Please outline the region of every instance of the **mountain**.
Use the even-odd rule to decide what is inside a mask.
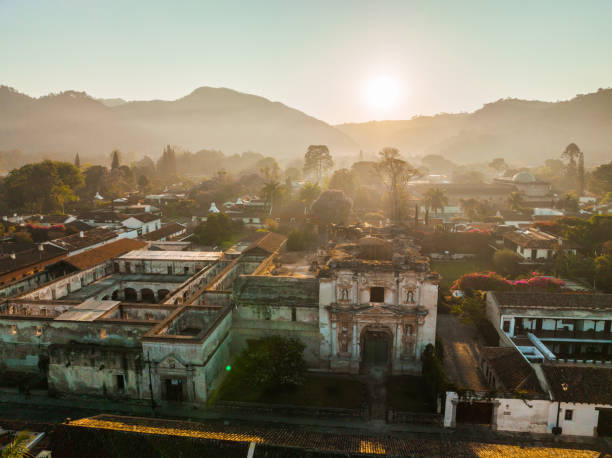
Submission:
[[[113,107],[127,103],[127,101],[123,99],[119,98],[97,98],[99,99],[95,99],[108,107]]]
[[[342,124],[335,127],[351,137],[366,150],[376,151],[386,146],[393,146],[410,155],[440,154],[453,161],[462,162],[487,161],[495,157],[504,157],[508,160],[528,164],[538,163],[548,158],[558,157],[570,142],[577,143],[585,154],[585,160],[591,164],[609,161],[612,157],[612,89],[601,89],[594,93],[577,96],[571,100],[558,102],[546,102],[511,99],[504,99],[484,105],[481,109],[471,113],[449,114],[416,117],[410,120]]]
[[[268,155],[291,157],[302,156],[310,144],[326,144],[335,156],[360,150],[376,151],[385,146],[395,146],[408,155],[440,154],[456,162],[488,161],[495,157],[504,157],[511,162],[529,164],[560,155],[568,143],[575,142],[584,151],[587,164],[606,162],[612,157],[612,89],[601,89],[594,93],[577,96],[569,101],[551,102],[504,99],[487,104],[472,113],[444,114],[416,117],[410,120],[346,124],[332,126],[278,102],[224,88],[201,87],[184,97],[171,101],[156,100],[127,102],[121,99],[95,99],[83,92],[69,91],[37,98],[33,98],[5,86],[0,86],[0,151],[20,150],[32,158],[32,153],[53,157],[72,158],[77,151],[83,156],[108,155],[113,148],[120,148],[123,152],[159,156],[165,144],[173,144],[192,151],[203,149],[218,149],[227,154],[255,151]]]
[[[289,156],[303,155],[309,144],[327,144],[333,152],[354,152],[359,148],[347,135],[325,123],[280,103],[260,97],[223,88],[201,87],[185,97],[172,101],[146,101],[126,102],[120,99],[96,100],[85,93],[70,91],[37,98],[33,98],[4,86],[0,90],[0,150],[20,149],[27,153],[36,152],[78,152],[91,155],[108,154],[113,148],[158,156],[166,144],[173,144],[190,150],[219,149],[226,153],[238,153],[251,150],[266,154]]]

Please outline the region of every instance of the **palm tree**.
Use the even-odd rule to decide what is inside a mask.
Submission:
[[[265,197],[266,204],[268,208],[269,213],[271,214],[273,205],[275,200],[279,196],[282,191],[282,185],[276,179],[272,179],[266,182],[265,181],[262,191]]]
[[[434,210],[437,214],[439,210],[443,210],[444,206],[448,204],[448,198],[447,198],[444,190],[440,188],[430,188],[425,192],[423,202],[429,210]]]
[[[5,447],[2,451],[2,458],[28,458],[33,456],[27,447],[28,442],[30,441],[31,437],[30,433],[26,431],[22,431],[16,434],[12,442]]]
[[[507,201],[508,205],[510,209],[516,212],[521,212],[523,209],[524,200],[524,196],[522,192],[517,191],[513,191],[513,192],[509,194]]]
[[[478,214],[479,202],[473,198],[468,199],[460,199],[460,205],[466,217],[468,217],[471,223]]]

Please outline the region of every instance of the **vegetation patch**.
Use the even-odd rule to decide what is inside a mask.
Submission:
[[[387,404],[394,409],[401,411],[418,412],[436,412],[436,404],[432,397],[425,378],[421,376],[393,376],[388,378],[386,383],[387,393]]]

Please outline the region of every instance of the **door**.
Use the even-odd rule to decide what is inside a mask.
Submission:
[[[386,366],[388,362],[389,342],[388,335],[384,332],[375,332],[371,331],[366,333],[364,340],[364,347],[363,362],[365,366]]]
[[[612,437],[612,409],[599,409],[598,423],[597,428],[597,435],[600,437]]]
[[[459,424],[473,424],[490,425],[492,420],[493,410],[493,404],[485,402],[475,402],[471,403],[467,402],[460,402],[457,404],[456,423]]]
[[[165,379],[165,400],[169,401],[173,401],[180,402],[183,400],[183,381],[180,379]]]

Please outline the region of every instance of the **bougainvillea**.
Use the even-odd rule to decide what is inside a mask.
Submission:
[[[507,279],[493,272],[487,273],[475,273],[465,274],[458,278],[452,285],[451,290],[460,290],[464,291],[471,290],[495,291],[516,290],[534,290],[557,291],[561,290],[566,285],[563,281],[557,278],[546,276],[538,275],[537,272],[532,272],[533,276],[513,281]]]

